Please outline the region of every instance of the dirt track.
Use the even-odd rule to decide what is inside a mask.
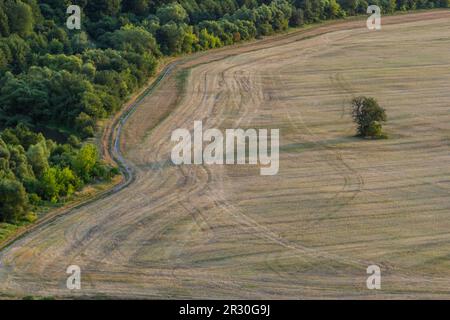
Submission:
[[[192,57],[181,62],[154,93],[146,98],[124,126],[121,147],[136,174],[135,181],[125,190],[63,216],[20,239],[0,254],[0,293],[11,295],[91,296],[161,298],[319,298],[345,297],[408,298],[431,297],[450,298],[450,201],[450,119],[449,112],[450,56],[444,53],[450,51],[450,12],[443,11],[385,18],[382,32],[369,32],[362,21],[332,24],[255,43]],[[203,120],[204,128],[279,128],[281,133],[280,174],[274,177],[260,176],[257,166],[173,166],[169,160],[171,132],[177,128],[192,128],[194,120]],[[348,111],[348,101],[352,95],[374,95],[387,110],[390,120],[387,130],[392,139],[382,141],[362,141],[352,137],[354,129]],[[372,264],[381,265],[383,290],[375,292],[365,289],[366,267]],[[66,289],[66,267],[74,263],[82,268],[82,291],[73,292]],[[183,70],[189,70],[188,80],[180,96],[177,75]]]

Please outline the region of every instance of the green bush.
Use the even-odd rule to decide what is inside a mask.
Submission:
[[[384,109],[378,105],[377,101],[373,98],[367,97],[362,97],[353,98],[352,103],[353,110],[352,114],[353,118],[357,125],[357,132],[359,136],[363,137],[380,138],[384,137],[382,130],[382,122],[386,122],[387,118],[386,113]]]

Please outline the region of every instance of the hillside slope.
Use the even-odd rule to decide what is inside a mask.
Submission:
[[[450,76],[448,72],[450,57],[441,53],[449,51],[450,12],[435,12],[385,18],[382,32],[369,32],[361,21],[334,24],[243,46],[191,57],[181,62],[153,94],[144,100],[125,126],[122,144],[126,159],[136,172],[136,180],[127,188],[112,196],[71,212],[29,234],[0,253],[0,292],[6,295],[37,295],[106,297],[181,298],[403,298],[450,298],[449,245],[450,210],[448,200],[450,189],[449,143],[450,125],[448,109]],[[257,166],[173,166],[170,161],[170,133],[177,128],[192,128],[194,120],[203,120],[205,127],[230,128],[279,128],[281,132],[280,174],[272,177],[260,176]],[[391,138],[383,141],[364,141],[353,137],[354,129],[348,109],[350,97],[361,94],[374,95],[387,110],[390,120],[386,128]],[[366,267],[372,264],[381,265],[384,289],[375,293],[365,288]],[[66,289],[66,268],[74,263],[82,269],[82,290],[75,292]],[[183,76],[187,78],[184,86],[179,86]]]

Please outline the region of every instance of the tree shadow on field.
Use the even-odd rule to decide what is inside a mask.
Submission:
[[[297,143],[288,144],[286,145],[280,146],[280,152],[300,152],[306,150],[322,149],[324,147],[334,147],[340,144],[347,143],[363,142],[368,140],[355,136],[344,136],[346,137],[341,137],[330,139],[321,140],[313,141],[309,141]]]

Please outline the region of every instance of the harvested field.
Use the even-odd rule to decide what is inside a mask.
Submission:
[[[178,298],[283,298],[290,299],[325,298],[450,298],[450,54],[450,11],[438,11],[385,18],[380,32],[367,31],[364,21],[341,22],[237,47],[219,50],[182,60],[154,92],[145,99],[123,128],[122,150],[136,173],[135,181],[124,190],[69,213],[21,238],[0,253],[0,294],[18,296],[33,295],[67,297]],[[202,120],[205,128],[280,128],[280,173],[275,176],[261,176],[257,166],[174,166],[170,160],[172,130],[192,127],[195,120]],[[350,115],[350,99],[359,95],[373,96],[386,108],[389,120],[385,128],[390,138],[386,140],[362,140],[354,137],[355,128]],[[74,263],[82,269],[82,291],[66,290],[66,268]],[[372,291],[366,288],[366,268],[373,264],[380,265],[382,273],[382,290]]]

